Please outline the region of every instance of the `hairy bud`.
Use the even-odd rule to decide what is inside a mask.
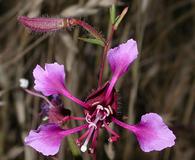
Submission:
[[[67,27],[67,23],[65,22],[63,18],[31,18],[23,16],[20,16],[18,19],[20,23],[24,25],[26,27],[33,31],[38,32],[50,32],[59,30],[64,28]]]

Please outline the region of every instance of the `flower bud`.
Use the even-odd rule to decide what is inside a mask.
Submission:
[[[50,32],[59,30],[66,27],[67,26],[66,23],[63,18],[31,18],[23,16],[20,16],[18,19],[20,23],[21,23],[26,27],[33,31],[38,32]]]

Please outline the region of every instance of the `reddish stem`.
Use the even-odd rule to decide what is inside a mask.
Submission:
[[[48,98],[40,94],[35,92],[28,89],[24,89],[26,92],[34,96],[39,97],[43,99],[52,107],[54,107],[54,104],[53,106],[52,102],[49,101],[49,99],[46,99]]]
[[[107,53],[110,48],[110,47],[112,40],[115,29],[114,30],[114,25],[112,25],[111,31],[109,35],[108,36],[104,49],[101,61],[100,68],[99,78],[98,82],[98,86],[99,88],[102,84],[103,74],[105,64],[105,60],[107,55]]]
[[[103,36],[95,29],[90,25],[83,21],[77,19],[71,18],[67,19],[65,19],[65,22],[70,26],[78,25],[82,27],[93,35],[96,39],[100,39],[101,40],[105,43],[105,40]]]

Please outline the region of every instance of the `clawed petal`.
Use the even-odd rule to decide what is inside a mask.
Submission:
[[[138,54],[137,43],[132,39],[131,39],[127,41],[127,42],[120,45],[119,46],[109,50],[108,52],[108,56],[107,56],[109,64],[111,68],[113,75],[113,76],[110,82],[110,86],[108,89],[107,97],[110,93],[119,77],[121,77],[128,69],[131,63],[136,59]]]
[[[33,71],[33,75],[35,80],[35,84],[34,89],[41,92],[46,96],[54,95],[55,94],[61,94],[67,97],[78,104],[87,109],[88,107],[88,105],[82,101],[75,97],[69,92],[65,86],[65,76],[64,65],[61,65],[57,63],[52,63],[54,64],[46,64],[45,66],[45,70],[41,67],[38,64],[36,67]]]
[[[117,124],[126,129],[134,133],[136,136],[142,150],[146,152],[155,151],[160,151],[168,147],[172,147],[175,143],[175,140],[176,138],[172,131],[170,130],[159,115],[155,113],[148,113],[150,114],[146,114],[141,117],[141,121],[139,124],[135,125],[129,125],[119,121],[118,120],[114,118],[113,121]]]
[[[46,125],[42,125],[36,130],[34,130],[30,131],[29,135],[25,138],[25,144],[30,146],[34,148],[36,150],[40,152],[44,155],[48,156],[49,155],[54,155],[59,151],[61,140],[62,140],[64,136],[63,133],[63,129],[53,124],[48,124]]]
[[[65,77],[64,66],[57,63],[52,63],[54,64],[46,64],[45,66],[45,70],[38,65],[36,67],[33,71],[33,75],[35,79],[35,87],[34,85],[35,90],[42,92],[45,96],[54,95],[52,94],[57,94],[61,93],[64,88],[65,88],[65,83],[64,85]]]
[[[155,151],[159,151],[163,149],[168,147],[172,147],[175,143],[175,140],[176,138],[172,131],[171,131],[163,121],[163,119],[157,114],[153,113],[149,113],[142,116],[141,121],[140,123],[136,125],[137,131],[136,129],[135,133],[139,142],[140,146],[143,151],[148,152],[155,150]]]
[[[36,130],[34,130],[30,131],[29,135],[25,138],[25,144],[30,146],[39,152],[46,156],[51,155],[55,155],[59,150],[62,139],[66,136],[80,131],[85,128],[87,128],[87,125],[85,125],[71,129],[67,130],[62,129],[58,126],[54,124],[44,124],[46,125],[42,125]]]

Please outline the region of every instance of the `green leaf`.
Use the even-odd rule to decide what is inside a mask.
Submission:
[[[110,9],[110,15],[111,23],[114,24],[115,23],[116,11],[115,5],[114,3]]]
[[[126,7],[119,16],[118,16],[114,25],[114,29],[116,30],[123,19],[126,14],[128,10],[128,7]]]
[[[101,40],[100,39],[88,38],[79,37],[78,39],[79,39],[86,42],[93,44],[99,45],[103,47],[104,47],[105,43]]]

